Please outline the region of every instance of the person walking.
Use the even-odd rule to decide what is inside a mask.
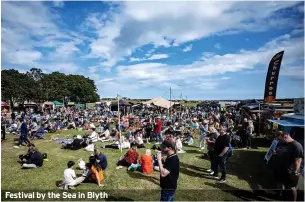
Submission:
[[[161,196],[160,201],[174,201],[174,195],[177,188],[177,184],[179,176],[180,168],[180,164],[179,159],[176,153],[175,152],[175,145],[172,141],[167,140],[162,143],[161,148],[162,152],[158,152],[157,154],[157,158],[159,166],[160,172],[160,178]],[[166,155],[166,159],[163,166],[162,162],[162,154]]]

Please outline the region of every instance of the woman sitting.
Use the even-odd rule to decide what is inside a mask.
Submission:
[[[122,137],[122,143],[121,145],[119,141],[117,141],[114,143],[110,145],[103,146],[103,148],[107,148],[118,149],[122,149],[120,148],[125,149],[129,149],[130,147],[130,143],[127,138],[126,141],[124,137]]]
[[[137,164],[130,164],[132,165],[128,167],[128,170],[132,171],[137,170],[145,174],[151,174],[153,171],[153,159],[151,154],[151,150],[147,148],[145,154],[141,156],[141,158]]]
[[[102,169],[98,163],[97,162],[95,157],[90,155],[89,160],[88,168],[90,172],[87,173],[90,173],[90,179],[96,183],[101,187],[104,186],[101,182],[104,180],[104,177]]]
[[[132,164],[136,164],[138,159],[139,155],[137,151],[137,147],[136,144],[132,143],[131,146],[131,147],[128,151],[124,156],[120,158],[120,160],[118,161],[116,169],[120,169],[124,167],[122,166],[126,166],[128,167]]]

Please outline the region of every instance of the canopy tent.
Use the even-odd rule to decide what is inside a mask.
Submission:
[[[119,105],[122,106],[131,106],[131,105],[123,100],[119,100]],[[117,106],[118,104],[118,102],[116,101],[112,101],[111,104],[113,106]]]
[[[68,102],[68,105],[73,106],[71,105],[75,105],[75,102]]]
[[[64,105],[64,104],[58,101],[56,101],[52,102],[56,105],[55,106],[59,107],[63,107]]]
[[[86,103],[86,107],[89,109],[93,109],[96,105],[96,103]]]
[[[1,102],[1,107],[8,107],[9,105],[5,102]]]
[[[55,105],[53,102],[44,102],[42,106],[44,108],[47,106],[52,106],[52,107],[54,111]]]
[[[159,98],[154,98],[148,101],[144,102],[143,103],[143,104],[148,105],[153,104],[153,105],[168,109],[174,105],[177,104],[181,104],[178,102],[171,102],[161,97],[157,97]]]
[[[76,104],[76,106],[75,104],[76,108],[80,109],[84,109],[85,105],[83,104]]]
[[[275,123],[282,126],[287,127],[304,127],[304,123],[294,121],[290,120],[267,120],[270,122]]]
[[[25,105],[36,105],[37,107],[37,104],[36,103],[31,101],[29,102],[26,101],[22,104]]]

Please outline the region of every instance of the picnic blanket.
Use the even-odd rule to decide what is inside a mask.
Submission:
[[[71,144],[72,143],[74,139],[72,138],[54,138],[53,141],[59,144]]]

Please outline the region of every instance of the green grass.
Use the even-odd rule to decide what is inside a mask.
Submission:
[[[200,158],[202,152],[199,152],[197,148],[185,145],[184,149],[187,153],[179,155],[180,163],[180,175],[178,185],[178,189],[175,195],[175,200],[182,200],[186,201],[193,200],[254,200],[272,199],[272,195],[267,192],[258,190],[271,189],[272,176],[263,161],[267,148],[259,148],[251,150],[234,150],[234,154],[231,158],[228,167],[227,184],[216,184],[214,180],[209,179],[205,170],[209,168],[211,162]],[[33,141],[42,153],[47,152],[49,161],[44,163],[43,168],[28,170],[23,170],[17,161],[20,154],[26,153],[26,146],[19,149],[13,148],[15,135],[7,134],[7,139],[1,143],[2,162],[1,175],[2,194],[6,190],[28,190],[47,191],[51,190],[60,192],[56,185],[59,181],[63,180],[63,172],[66,167],[66,163],[70,160],[77,162],[80,157],[87,161],[91,153],[83,150],[73,151],[60,149],[60,145],[50,140],[50,137],[55,134],[47,134],[44,140],[39,140]],[[108,162],[108,166],[105,172],[104,188],[99,188],[96,184],[90,183],[81,184],[73,192],[88,191],[104,191],[108,193],[108,200],[159,200],[159,171],[147,176],[137,172],[127,172],[127,169],[115,170],[116,163],[120,156],[122,155],[119,150],[103,149],[99,149],[107,156]],[[69,131],[64,131],[58,136],[63,137],[68,135],[81,134],[85,133],[69,129]],[[146,149],[139,149],[139,153],[143,154]],[[77,174],[82,173],[76,169]],[[101,148],[101,142],[97,145]],[[152,145],[146,145],[150,149]],[[123,155],[126,151],[127,150],[123,150]]]

